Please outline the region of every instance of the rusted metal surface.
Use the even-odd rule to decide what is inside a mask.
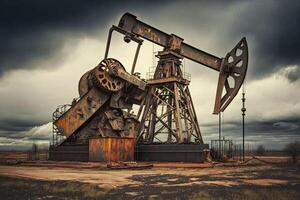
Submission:
[[[202,136],[189,88],[190,79],[186,79],[181,68],[181,60],[186,58],[220,72],[214,111],[214,115],[224,111],[240,89],[246,74],[248,62],[248,49],[245,37],[223,58],[212,55],[183,42],[183,38],[173,34],[168,34],[140,21],[133,15],[126,13],[121,19],[118,26],[112,26],[109,32],[104,59],[93,69],[84,74],[79,82],[80,101],[73,101],[71,108],[53,123],[59,132],[67,137],[61,146],[73,144],[89,144],[90,150],[90,158],[95,161],[120,160],[128,160],[133,150],[132,145],[135,141],[138,145],[159,143],[163,145],[173,145],[177,148],[189,151],[189,148],[193,148],[197,145],[204,147]],[[159,59],[153,78],[147,81],[141,78],[139,73],[135,72],[135,68],[143,38],[164,47],[157,55]],[[113,30],[124,35],[124,43],[133,41],[138,44],[130,73],[126,72],[125,68],[118,60],[108,57]],[[165,154],[157,155],[161,159],[166,156],[170,157],[171,161],[185,161],[184,154],[178,157],[175,149],[173,155]],[[134,104],[140,106],[136,115],[131,112]],[[198,160],[189,154],[187,160]],[[230,78],[234,79],[234,84],[230,85]],[[227,92],[222,97],[223,89]],[[185,146],[177,146],[179,143]]]
[[[148,169],[153,167],[154,165],[152,164],[148,164],[132,162],[109,162],[111,163],[107,164],[107,168],[112,169],[117,169],[115,170],[124,169]]]
[[[84,74],[79,83],[79,92],[81,96],[81,100],[73,102],[70,109],[57,119],[54,123],[60,133],[65,135],[68,138],[60,144],[62,145],[79,144],[87,144],[89,138],[97,136],[106,137],[129,137],[134,138],[136,135],[138,127],[138,122],[135,116],[124,110],[132,108],[133,103],[140,103],[144,96],[144,92],[146,85],[145,81],[139,79],[136,75],[132,75],[126,72],[125,69],[120,62],[114,59],[104,59],[98,66]]]
[[[131,14],[127,13],[122,16],[118,26],[122,29],[128,32],[136,35],[146,39],[154,43],[164,47],[171,47],[171,50],[174,46],[180,49],[180,54],[185,57],[196,62],[204,65],[215,70],[219,71],[221,66],[221,59],[215,56],[198,49],[187,44],[179,40],[172,40],[177,43],[169,42],[174,38],[172,34],[170,35],[138,20],[135,16]]]
[[[191,82],[181,77],[167,77],[169,78],[153,79],[149,80],[146,82],[150,85],[166,84],[171,82],[175,82],[180,83],[186,85],[187,85]]]
[[[127,13],[122,16],[118,26],[123,30],[131,34],[144,38],[165,48],[176,52],[182,56],[220,72],[215,103],[214,112],[212,113],[217,114],[225,110],[230,103],[238,92],[244,80],[246,74],[248,62],[248,49],[246,39],[244,38],[238,43],[236,47],[231,50],[224,58],[219,58],[215,56],[198,49],[183,42],[183,39],[173,34],[170,35],[159,30],[149,25],[137,20],[137,17],[129,13]],[[228,77],[232,77],[234,80],[233,86],[229,86]],[[226,94],[222,96],[222,93],[224,86],[226,90]],[[241,55],[237,55],[239,54],[238,50],[241,50]],[[232,61],[229,59],[233,59]]]
[[[134,117],[127,113],[122,111],[121,109],[114,109],[107,107],[106,108],[95,114],[90,121],[64,141],[63,145],[64,144],[75,144],[73,143],[82,144],[87,144],[90,137],[130,137],[134,138],[137,131],[138,121]]]
[[[122,89],[125,85],[124,81],[117,76],[112,76],[112,74],[121,69],[125,72],[125,70],[122,64],[118,61],[114,59],[108,58],[110,59],[105,59],[101,61],[99,65],[93,70],[91,71],[91,75],[93,83],[96,87],[105,91],[112,92],[116,92]]]
[[[135,144],[134,142],[134,138],[118,137],[119,138],[113,137],[98,137],[96,138],[90,138],[89,141],[89,161],[109,162],[110,161],[116,162],[119,161],[133,161],[134,159],[134,148]]]
[[[68,137],[72,134],[88,120],[89,120],[92,115],[108,100],[109,96],[108,94],[100,91],[95,88],[93,88],[87,93],[74,105],[65,113],[58,119],[54,122],[55,126],[58,128],[61,133]]]
[[[125,71],[126,70],[118,69],[116,71],[117,76],[121,78],[129,83],[134,85],[138,87],[139,89],[144,90],[146,89],[146,85],[147,83],[139,78],[135,76],[133,76]]]
[[[244,81],[246,75],[248,64],[248,51],[247,42],[245,38],[243,38],[226,56],[223,60],[220,72],[216,95],[214,111],[214,114],[218,114],[219,112],[223,112],[231,102],[237,94]],[[226,92],[223,96],[223,93],[224,88]],[[230,85],[230,77],[232,81]]]
[[[79,82],[78,87],[79,96],[82,97],[92,88],[90,74],[91,71],[86,72],[82,77],[81,77]]]
[[[200,130],[195,111],[194,111],[190,94],[188,90],[188,86],[187,81],[173,81],[176,80],[183,80],[182,72],[180,67],[181,63],[181,57],[176,53],[168,51],[164,51],[158,53],[159,61],[154,75],[154,79],[150,81],[151,85],[151,89],[147,95],[143,113],[141,117],[141,121],[138,134],[137,141],[140,144],[163,143],[175,144],[180,143],[195,143],[202,144],[203,142]]]

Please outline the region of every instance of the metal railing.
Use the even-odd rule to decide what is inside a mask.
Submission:
[[[146,80],[150,80],[154,79],[154,75],[155,71],[150,71],[146,73]],[[183,76],[182,77],[187,80],[190,81],[191,81],[191,74],[186,72],[183,72]]]
[[[211,150],[212,156],[214,160],[225,161],[231,159],[238,160],[242,160],[242,144],[237,144],[235,143],[231,140],[226,139],[223,139],[219,140],[211,140]]]
[[[72,104],[68,104],[61,105],[57,106],[56,110],[52,113],[52,142],[51,140],[50,145],[56,146],[58,145],[66,139],[66,137],[60,133],[59,129],[55,126],[54,122],[58,119],[66,112],[70,109],[72,105],[73,104],[80,100],[79,96],[78,98],[73,98]]]

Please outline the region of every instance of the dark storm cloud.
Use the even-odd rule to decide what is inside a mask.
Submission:
[[[286,70],[282,71],[282,73],[291,83],[292,81],[292,83],[297,81],[300,80],[300,65],[298,66],[297,64],[296,66],[292,66],[287,68]]]
[[[269,149],[282,149],[285,145],[285,144],[289,143],[293,141],[300,141],[300,124],[299,120],[295,120],[277,121],[268,121],[260,122],[256,121],[252,122],[246,122],[245,127],[246,144],[252,143],[257,145],[261,144],[265,145]],[[227,139],[233,140],[238,143],[242,143],[242,123],[234,122],[227,122],[222,124],[222,131],[221,135]],[[203,126],[204,132],[202,133],[205,139],[205,142],[208,143],[212,139],[218,138],[218,125],[214,124],[216,125]]]
[[[46,123],[38,125],[32,125],[28,123],[28,124],[22,126],[18,125],[15,126],[19,126],[13,129],[10,127],[8,128],[4,127],[0,127],[0,138],[14,139],[17,140],[40,140],[49,141],[49,140],[51,136],[51,131],[52,124],[48,122],[49,123]],[[16,122],[14,122],[14,124],[9,125],[12,126],[16,124]],[[25,122],[21,123],[24,124],[24,123]]]
[[[6,71],[16,69],[37,67],[30,64],[33,59],[47,59],[57,55],[57,51],[61,48],[66,39],[75,35],[86,35],[91,36],[98,29],[108,26],[108,21],[112,16],[126,12],[128,8],[134,9],[143,8],[151,9],[154,4],[147,1],[123,1],[119,0],[113,1],[107,1],[101,0],[97,1],[71,0],[63,0],[57,1],[49,0],[45,1],[33,0],[29,1],[27,0],[15,1],[5,0],[0,2],[0,77]]]
[[[256,78],[260,78],[263,76],[268,75],[282,67],[289,65],[300,65],[300,41],[299,37],[300,33],[300,28],[299,24],[300,20],[300,1],[293,1],[250,1],[241,3],[239,7],[235,7],[235,9],[240,9],[240,14],[233,19],[233,28],[231,32],[232,35],[239,35],[243,34],[247,36],[250,42],[249,45],[251,49],[250,53],[251,57],[249,70]],[[291,80],[299,79],[299,72],[297,76],[290,75]]]
[[[253,142],[264,143],[271,146],[268,147],[272,148],[272,142],[276,142],[281,144],[281,146],[274,146],[275,149],[279,149],[284,146],[282,144],[290,142],[294,140],[300,141],[300,123],[299,116],[293,116],[279,117],[275,119],[253,120],[248,120],[246,115],[245,127],[245,131],[247,138],[247,142]],[[242,140],[242,119],[239,121],[235,121],[227,118],[221,125],[222,129],[222,134],[225,138],[240,141]],[[216,139],[218,136],[218,124],[212,123],[208,124],[202,124],[203,130],[203,135],[208,134],[208,138],[212,139]]]
[[[14,119],[1,119],[0,124],[0,130],[3,131],[9,131],[7,132],[14,131],[23,131],[28,130],[33,127],[45,123],[44,121],[36,120],[30,118],[26,120],[22,119],[12,118]]]
[[[113,1],[85,1],[81,0],[41,1],[1,1],[0,8],[0,77],[5,71],[22,68],[47,67],[32,65],[30,62],[36,59],[47,59],[61,56],[61,52],[58,51],[69,37],[73,37],[77,35],[100,36],[95,32],[103,27],[108,28],[108,20],[114,16],[118,21],[121,14],[129,10],[142,9],[148,11],[157,9],[165,5],[160,1],[123,1],[119,0]],[[229,32],[228,36],[223,35],[223,37],[234,37],[239,38],[245,34],[248,38],[251,57],[249,71],[252,78],[259,78],[269,74],[281,67],[288,65],[300,65],[300,59],[299,55],[300,49],[300,28],[299,24],[300,18],[300,1],[230,1],[229,3],[219,2],[208,3],[206,2],[198,2],[199,6],[199,12],[204,8],[213,9],[218,12],[229,13],[238,13],[231,17],[232,24],[228,26]],[[215,13],[209,12],[203,12],[206,14],[201,19],[208,23],[210,18]],[[300,77],[295,75],[290,75],[292,81]],[[178,1],[164,1],[175,5]],[[219,23],[223,24],[223,19],[219,19]],[[106,34],[107,31],[101,31],[101,34]],[[55,67],[55,63],[51,63],[51,67]],[[186,19],[187,23],[191,19]]]

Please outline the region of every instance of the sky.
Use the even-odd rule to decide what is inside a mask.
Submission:
[[[113,25],[117,25],[122,15],[127,12],[134,14],[139,19],[167,33],[173,33],[183,38],[186,43],[219,57],[224,57],[244,35],[247,39],[249,48],[248,74],[245,81],[246,103],[246,143],[255,147],[261,144],[268,149],[280,149],[289,143],[300,139],[300,26],[300,1],[292,1],[197,1],[81,1],[77,0],[43,1],[8,1],[2,0],[0,4],[0,122],[0,150],[25,150],[35,143],[46,148],[52,135],[51,115],[58,105],[70,103],[74,97],[78,97],[77,87],[80,78],[84,73],[97,65],[103,58],[109,28]],[[190,88],[203,138],[206,143],[218,138],[218,116],[212,114],[218,78],[218,72],[188,60],[183,59],[184,71],[191,74]],[[240,143],[242,134],[241,91],[222,115],[222,136]],[[135,43],[124,44],[120,35],[114,35],[109,57],[118,58],[128,71],[134,58]],[[153,52],[160,51],[160,47],[144,41],[138,60],[136,71],[141,72],[143,77],[156,63]]]

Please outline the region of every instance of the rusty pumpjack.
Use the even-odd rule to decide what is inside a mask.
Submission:
[[[66,146],[70,144],[86,144],[89,138],[96,136],[103,137],[130,137],[135,138],[136,148],[136,159],[140,160],[173,161],[199,161],[203,160],[200,154],[208,145],[204,144],[189,89],[189,80],[185,79],[181,67],[181,59],[186,58],[219,72],[219,77],[213,114],[218,114],[224,111],[237,94],[245,78],[248,62],[248,49],[245,37],[223,58],[219,58],[189,45],[183,42],[183,39],[173,34],[170,35],[140,21],[134,15],[127,13],[122,16],[118,26],[112,26],[109,32],[104,59],[93,69],[85,73],[79,81],[79,101],[75,102],[70,109],[60,116],[54,123],[61,134],[67,137],[59,146]],[[148,80],[141,79],[138,73],[134,72],[140,48],[143,42],[142,38],[147,40],[163,47],[163,51],[157,53],[159,60],[153,78]],[[119,61],[108,56],[113,30],[123,34],[125,42],[133,41],[138,44],[130,74]],[[136,116],[130,112],[134,103],[140,106]],[[234,80],[233,84],[229,83],[230,78]]]

